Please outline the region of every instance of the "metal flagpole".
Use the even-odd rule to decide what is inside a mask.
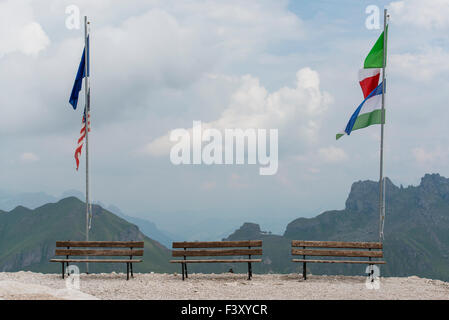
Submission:
[[[89,93],[88,70],[88,58],[89,54],[88,41],[88,27],[87,16],[84,16],[85,40],[85,129],[86,149],[86,153],[85,151],[86,157],[86,241],[89,241],[89,170],[88,143],[89,121]],[[86,273],[89,273],[88,263],[86,261]],[[88,259],[87,255],[85,259]]]
[[[383,167],[383,150],[384,134],[385,112],[385,103],[386,77],[385,73],[387,52],[387,9],[384,9],[384,32],[383,55],[382,78],[382,82],[383,86],[382,91],[382,99],[381,122],[381,132],[380,155],[380,168],[379,191],[379,214],[380,218],[379,225],[379,236],[381,243],[383,240],[383,230],[385,215],[385,192],[384,188]]]

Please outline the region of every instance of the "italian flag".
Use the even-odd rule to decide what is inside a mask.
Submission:
[[[384,50],[384,32],[382,32],[382,33],[376,42],[366,58],[364,62],[364,67],[365,69],[372,68],[382,68],[383,66]],[[388,24],[386,27],[387,35],[388,33]]]
[[[359,81],[363,94],[364,99],[354,112],[343,130],[335,135],[337,140],[344,135],[349,135],[354,130],[361,129],[376,124],[382,124],[382,118],[385,122],[385,113],[382,117],[382,104],[383,82],[379,84],[380,74],[380,68],[382,68],[384,63],[384,33],[382,33],[369,53],[364,62],[364,68],[359,71]]]
[[[378,68],[374,69],[360,69],[359,72],[359,83],[363,93],[364,98],[366,98],[377,86],[379,82],[380,74],[380,70],[381,69]]]

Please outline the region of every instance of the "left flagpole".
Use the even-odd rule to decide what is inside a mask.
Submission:
[[[89,73],[88,67],[89,61],[88,31],[88,25],[87,16],[84,16],[84,25],[85,33],[84,31],[85,45],[85,66],[84,64],[85,72],[85,128],[86,150],[86,203],[86,241],[89,241],[89,159],[88,155],[89,147],[88,141],[89,129],[89,113],[90,109],[89,100],[89,83],[88,79]],[[86,261],[86,273],[89,274],[89,265]],[[89,258],[86,256],[86,260]]]

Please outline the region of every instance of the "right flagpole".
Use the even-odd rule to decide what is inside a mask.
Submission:
[[[379,238],[382,243],[384,236],[383,230],[385,215],[385,190],[383,172],[383,160],[384,138],[385,109],[385,100],[386,80],[386,76],[385,71],[386,67],[387,47],[387,20],[388,18],[387,9],[384,9],[384,33],[383,54],[382,77],[382,81],[383,85],[382,92],[382,99],[381,122],[381,132],[380,155],[380,167],[379,190],[379,214],[380,218],[379,225]]]

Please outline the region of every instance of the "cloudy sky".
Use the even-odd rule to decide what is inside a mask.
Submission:
[[[417,184],[424,173],[436,172],[449,177],[449,140],[447,99],[449,90],[449,0],[363,1],[356,0],[328,1],[196,1],[120,1],[2,0],[0,5],[0,101],[2,112],[0,129],[2,145],[0,159],[2,188],[17,192],[45,192],[56,196],[69,189],[84,191],[84,157],[77,173],[73,156],[81,125],[82,97],[77,111],[71,109],[68,100],[83,48],[83,30],[66,28],[66,6],[74,5],[91,20],[91,62],[92,128],[90,139],[92,199],[115,205],[127,213],[153,219],[174,219],[184,214],[200,217],[225,217],[231,220],[251,220],[278,231],[295,217],[313,216],[325,210],[342,208],[352,183],[358,180],[378,180],[380,127],[374,126],[335,141],[335,134],[343,128],[362,98],[356,73],[382,30],[370,30],[365,25],[367,6],[389,7],[391,14],[388,57],[385,144],[385,173],[398,185]],[[175,128],[191,128],[193,120],[224,127],[253,127],[279,130],[279,169],[274,176],[259,176],[259,165],[173,165],[158,141]]]

